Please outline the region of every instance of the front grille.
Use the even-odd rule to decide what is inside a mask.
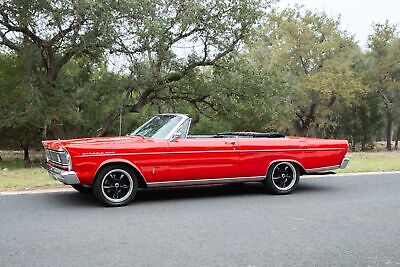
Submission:
[[[64,151],[60,151],[49,149],[45,149],[45,152],[47,160],[54,163],[66,166],[68,166],[69,162],[68,156],[66,152]]]

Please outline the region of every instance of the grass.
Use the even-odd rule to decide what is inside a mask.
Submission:
[[[44,188],[48,188],[63,187],[62,184],[52,179],[39,165],[40,160],[43,156],[39,153],[33,153],[32,157],[33,161],[32,168],[24,168],[23,156],[22,152],[16,151],[0,151],[0,156],[2,157],[2,161],[0,161],[0,191],[24,190]]]
[[[40,159],[44,156],[38,152],[32,153],[33,163],[33,167],[28,169],[24,169],[23,156],[21,151],[0,151],[0,155],[3,159],[0,163],[0,191],[21,190],[25,190],[43,188],[48,188],[63,187],[63,185],[49,177],[46,171],[42,170],[39,166]],[[350,162],[347,168],[342,170],[337,170],[337,173],[371,172],[382,171],[400,171],[400,151],[394,152],[358,152],[350,154]]]
[[[340,173],[368,172],[391,171],[400,171],[400,151],[395,151],[393,152],[358,152],[350,153],[350,160],[349,164],[346,169],[338,170],[335,172]]]

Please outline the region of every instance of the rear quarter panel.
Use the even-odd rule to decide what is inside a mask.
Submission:
[[[282,159],[295,161],[296,162],[302,161],[302,153],[300,148],[305,145],[305,142],[301,142],[297,139],[279,138],[239,138],[238,141],[239,145],[240,161],[239,168],[240,176],[244,177],[265,176],[269,166],[273,161]]]
[[[331,166],[339,165],[347,152],[348,146],[347,141],[343,140],[334,140],[316,139],[289,137],[283,138],[239,138],[240,164],[239,168],[240,176],[246,177],[249,176],[265,176],[270,165],[275,161],[288,160],[298,163],[303,169],[307,170]]]
[[[315,139],[310,138],[306,139],[307,144],[307,148],[304,152],[304,167],[309,170],[327,167],[340,165],[343,159],[348,151],[348,142],[345,140],[316,139]]]

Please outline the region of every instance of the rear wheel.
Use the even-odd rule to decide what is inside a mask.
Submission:
[[[129,168],[123,165],[112,165],[106,167],[99,172],[93,185],[93,192],[96,198],[106,206],[121,206],[125,205],[134,198],[137,192],[138,188],[138,180],[134,172]]]
[[[266,179],[264,181],[264,185],[267,190],[271,193],[276,194],[288,194],[295,190],[299,181],[300,173],[296,165],[290,162],[286,162],[282,161],[283,162],[278,162],[271,165],[268,171]]]
[[[78,184],[73,184],[75,185],[71,185],[74,189],[81,193],[86,193],[84,194],[90,193],[92,192],[92,188],[90,186],[86,186]]]

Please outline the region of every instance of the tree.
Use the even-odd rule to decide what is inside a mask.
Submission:
[[[361,143],[361,151],[370,150],[374,148],[374,141],[376,141],[376,137],[380,134],[381,130],[384,125],[383,121],[382,104],[379,97],[376,94],[369,92],[363,95],[356,101],[354,101],[352,107],[341,106],[337,113],[339,125],[332,132],[333,136],[340,137],[347,139],[351,145],[352,152],[357,150],[357,144]]]
[[[370,87],[381,97],[385,107],[386,113],[386,132],[387,150],[391,150],[392,148],[393,123],[395,119],[394,116],[399,111],[400,97],[400,39],[396,27],[387,22],[384,24],[377,24],[373,25],[374,32],[369,38],[369,56],[371,60],[371,68],[366,73],[366,80]]]
[[[26,85],[24,76],[20,75],[21,63],[16,56],[0,54],[0,137],[3,140],[9,140],[7,145],[14,145],[23,149],[24,153],[24,159],[25,167],[31,167],[31,160],[29,154],[29,149],[32,144],[40,141],[40,115],[44,112],[36,110],[41,107],[36,105],[38,100],[35,96],[35,89]]]
[[[125,89],[125,97],[118,106],[114,107],[104,119],[94,134],[103,135],[111,123],[118,117],[121,112],[139,112],[148,103],[160,101],[160,92],[167,87],[173,87],[176,82],[195,73],[197,69],[209,66],[215,66],[237,49],[251,35],[253,27],[260,17],[264,2],[256,0],[237,1],[233,0],[219,1],[215,0],[209,1],[184,1],[166,0],[160,1],[150,0],[142,2],[127,1],[117,6],[116,11],[120,14],[119,23],[117,44],[111,50],[115,55],[122,56],[129,62],[130,72],[127,78],[131,81]],[[179,93],[175,96],[180,98],[185,96]],[[197,101],[204,102],[204,98]],[[185,47],[184,51],[179,49]]]
[[[220,69],[218,72],[214,73],[213,78],[210,82],[210,87],[217,91],[211,95],[214,103],[218,103],[216,117],[229,122],[231,130],[236,131],[279,131],[287,132],[288,126],[288,117],[291,117],[293,108],[287,96],[291,94],[293,89],[287,82],[285,78],[279,72],[274,72],[260,64],[256,59],[257,56],[251,51],[239,56],[230,63],[229,73],[224,69]]]
[[[113,19],[112,10],[107,1],[98,0],[94,1],[63,1],[59,0],[49,1],[28,1],[9,0],[1,2],[0,11],[0,46],[18,54],[22,64],[25,74],[31,77],[32,87],[37,87],[42,98],[47,98],[48,102],[41,102],[50,109],[58,110],[59,105],[68,108],[63,101],[58,101],[63,90],[56,84],[62,69],[73,57],[80,57],[85,56],[94,59],[99,57],[106,47],[110,46],[113,40]],[[63,117],[58,116],[53,112],[49,112],[53,117],[43,121],[42,129],[47,129],[52,126],[57,129],[57,137],[64,137]]]
[[[273,131],[280,130],[286,132],[287,126],[287,117],[291,112],[291,105],[286,99],[291,89],[280,74],[269,72],[253,60],[253,55],[249,53],[242,53],[229,60],[225,60],[222,67],[216,67],[184,78],[178,82],[171,88],[160,91],[158,97],[162,102],[158,101],[157,105],[163,104],[163,106],[169,107],[173,110],[191,114],[198,123],[193,129],[193,133],[214,133],[220,131]]]
[[[296,108],[295,116],[292,120],[297,135],[322,135],[321,131],[330,127],[337,122],[331,120],[333,108],[336,104],[341,103],[349,105],[351,101],[362,89],[361,82],[353,67],[354,61],[361,52],[350,36],[339,29],[339,20],[333,19],[322,13],[316,13],[296,7],[279,11],[275,10],[267,15],[266,22],[260,33],[260,37],[254,45],[262,48],[264,53],[262,58],[269,67],[283,73],[292,87],[298,89],[290,97]]]

